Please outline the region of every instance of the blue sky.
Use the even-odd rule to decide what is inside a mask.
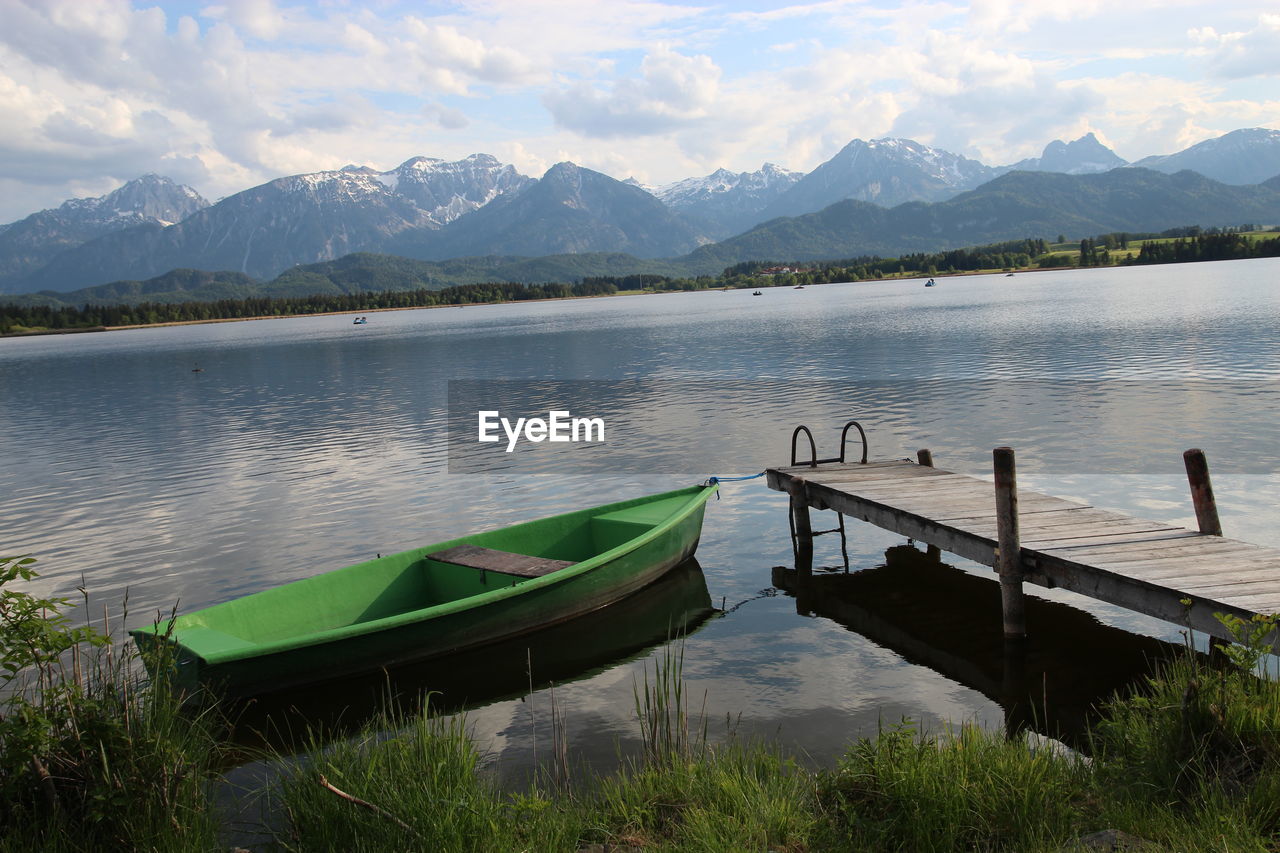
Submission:
[[[251,0],[217,3],[108,0],[0,0],[0,223],[76,196],[99,195],[146,171],[166,174],[215,199],[282,175],[362,163],[386,170],[415,155],[453,159],[485,151],[535,177],[560,160],[657,185],[726,168],[752,171],[766,161],[807,172],[854,138],[906,137],[1000,165],[1038,154],[1046,143],[1094,132],[1127,160],[1175,150],[1240,127],[1280,127],[1280,8],[1273,2],[974,0],[970,2],[655,2],[651,0],[487,0],[447,3]]]

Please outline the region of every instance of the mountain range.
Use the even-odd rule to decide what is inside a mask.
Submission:
[[[1051,141],[1041,156],[998,168],[906,139],[855,140],[806,175],[768,163],[755,173],[724,170],[654,188],[616,179],[571,163],[559,163],[535,180],[483,153],[452,162],[418,156],[387,172],[360,166],[280,178],[209,204],[193,190],[158,176],[144,176],[98,199],[76,199],[0,228],[0,293],[67,292],[112,281],[145,281],[177,268],[235,271],[251,279],[268,279],[294,267],[337,259],[354,252],[377,252],[435,261],[466,257],[500,256],[506,269],[531,269],[516,258],[592,254],[611,258],[607,266],[616,272],[631,255],[638,270],[662,258],[694,275],[743,260],[798,260],[935,250],[1028,236],[1070,235],[1073,239],[1113,230],[1154,231],[1186,224],[1215,225],[1280,221],[1280,130],[1242,129],[1171,154],[1126,164],[1091,133],[1071,142]],[[542,263],[547,275],[564,274],[565,262]]]

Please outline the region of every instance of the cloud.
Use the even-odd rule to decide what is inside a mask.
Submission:
[[[225,0],[201,7],[158,0],[0,0],[0,187],[0,222],[152,170],[190,181],[208,197],[223,196],[274,177],[361,162],[389,167],[417,154],[450,158],[487,150],[533,174],[565,158],[616,175],[663,183],[720,168],[755,169],[765,160],[807,171],[853,139],[900,135],[1003,163],[1039,153],[1048,140],[1105,132],[1131,158],[1249,125],[1280,125],[1280,107],[1258,81],[1280,72],[1280,21],[1272,0],[1242,0],[1227,7],[1198,0],[1135,0],[1120,7],[1095,0],[916,0],[892,5],[866,0],[755,3],[755,10],[652,0],[545,0],[461,0],[448,4],[299,3],[294,0]]]
[[[1205,46],[1208,66],[1214,74],[1228,78],[1241,78],[1280,75],[1280,14],[1264,14],[1258,17],[1256,26],[1249,30],[1218,34],[1213,27],[1192,28],[1188,34],[1191,40]]]
[[[1101,107],[1101,98],[1089,86],[1059,81],[1029,59],[960,37],[935,33],[927,35],[906,76],[915,95],[913,104],[895,120],[892,133],[972,156],[977,153],[990,162],[1012,162],[1028,147],[1040,148],[1064,126],[1073,126],[1082,117]]]
[[[277,8],[273,0],[235,0],[224,5],[209,6],[202,10],[202,16],[227,21],[239,31],[257,39],[273,40],[279,37],[286,27],[285,15]]]
[[[429,24],[416,17],[409,17],[402,22],[407,38],[396,42],[399,52],[420,68],[441,70],[487,82],[506,83],[517,82],[529,75],[533,66],[516,50],[502,46],[490,46],[477,39],[466,36],[453,27]]]
[[[431,103],[423,106],[423,114],[436,125],[446,130],[457,130],[466,128],[471,122],[463,111],[436,103]]]
[[[1100,0],[1074,0],[1070,3],[1063,3],[1056,0],[1020,0],[1016,3],[1005,0],[973,0],[969,4],[968,14],[971,24],[981,31],[993,33],[1026,33],[1043,21],[1061,21],[1094,18],[1105,4]]]
[[[702,124],[710,117],[719,93],[721,71],[707,55],[684,56],[665,46],[659,46],[642,60],[639,78],[626,78],[616,81],[610,89],[602,89],[586,82],[580,82],[547,93],[542,100],[559,125],[591,137],[643,136],[664,135],[674,130]]]

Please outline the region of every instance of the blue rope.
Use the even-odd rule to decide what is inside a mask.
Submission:
[[[734,477],[709,477],[707,481],[702,486],[707,487],[717,485],[722,482],[737,481],[743,481],[755,479],[765,476],[766,472],[763,471],[754,475]],[[716,496],[718,501],[721,493],[717,492]]]
[[[764,476],[766,472],[763,471],[754,475],[735,477],[710,477],[707,482],[707,485],[713,485],[720,482],[735,481],[742,481],[754,479]]]

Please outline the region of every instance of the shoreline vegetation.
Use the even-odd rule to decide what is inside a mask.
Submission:
[[[135,648],[115,646],[104,607],[102,627],[72,627],[65,600],[35,598],[23,586],[35,576],[32,558],[0,558],[0,648],[5,652],[0,682],[0,851],[225,850],[251,836],[256,850],[742,851],[913,850],[929,851],[1276,850],[1280,828],[1280,685],[1266,668],[1275,617],[1225,623],[1236,639],[1216,666],[1190,647],[1132,695],[1118,696],[1103,707],[1084,754],[1027,732],[984,730],[968,724],[929,733],[908,720],[886,723],[875,736],[854,739],[835,768],[808,770],[771,743],[738,739],[729,720],[725,737],[712,742],[682,686],[683,647],[670,644],[647,663],[632,687],[641,752],[604,778],[572,766],[563,715],[550,690],[550,747],[535,777],[522,788],[498,788],[461,718],[402,712],[390,706],[358,734],[331,743],[314,734],[297,755],[239,753],[224,740],[229,721],[212,704],[193,714],[161,683],[139,682]],[[275,822],[253,824],[227,818],[222,772],[251,756],[277,769],[258,796],[274,806]],[[547,690],[526,697],[546,706]]]
[[[348,288],[347,292],[300,296],[254,296],[213,300],[70,305],[0,304],[0,338],[304,316],[315,316],[649,293],[792,287],[830,283],[1027,272],[1043,270],[1193,262],[1280,256],[1280,235],[1245,225],[1237,229],[1203,229],[1193,226],[1148,236],[1119,232],[1068,243],[1061,238],[1053,244],[1037,238],[941,252],[904,255],[899,258],[863,257],[843,260],[799,263],[747,262],[728,267],[720,275],[683,278],[654,274],[584,276],[579,282],[529,284],[506,282],[460,284],[432,290],[405,279],[394,262],[372,254],[340,281],[327,280],[330,287]],[[398,286],[373,289],[370,283]]]

